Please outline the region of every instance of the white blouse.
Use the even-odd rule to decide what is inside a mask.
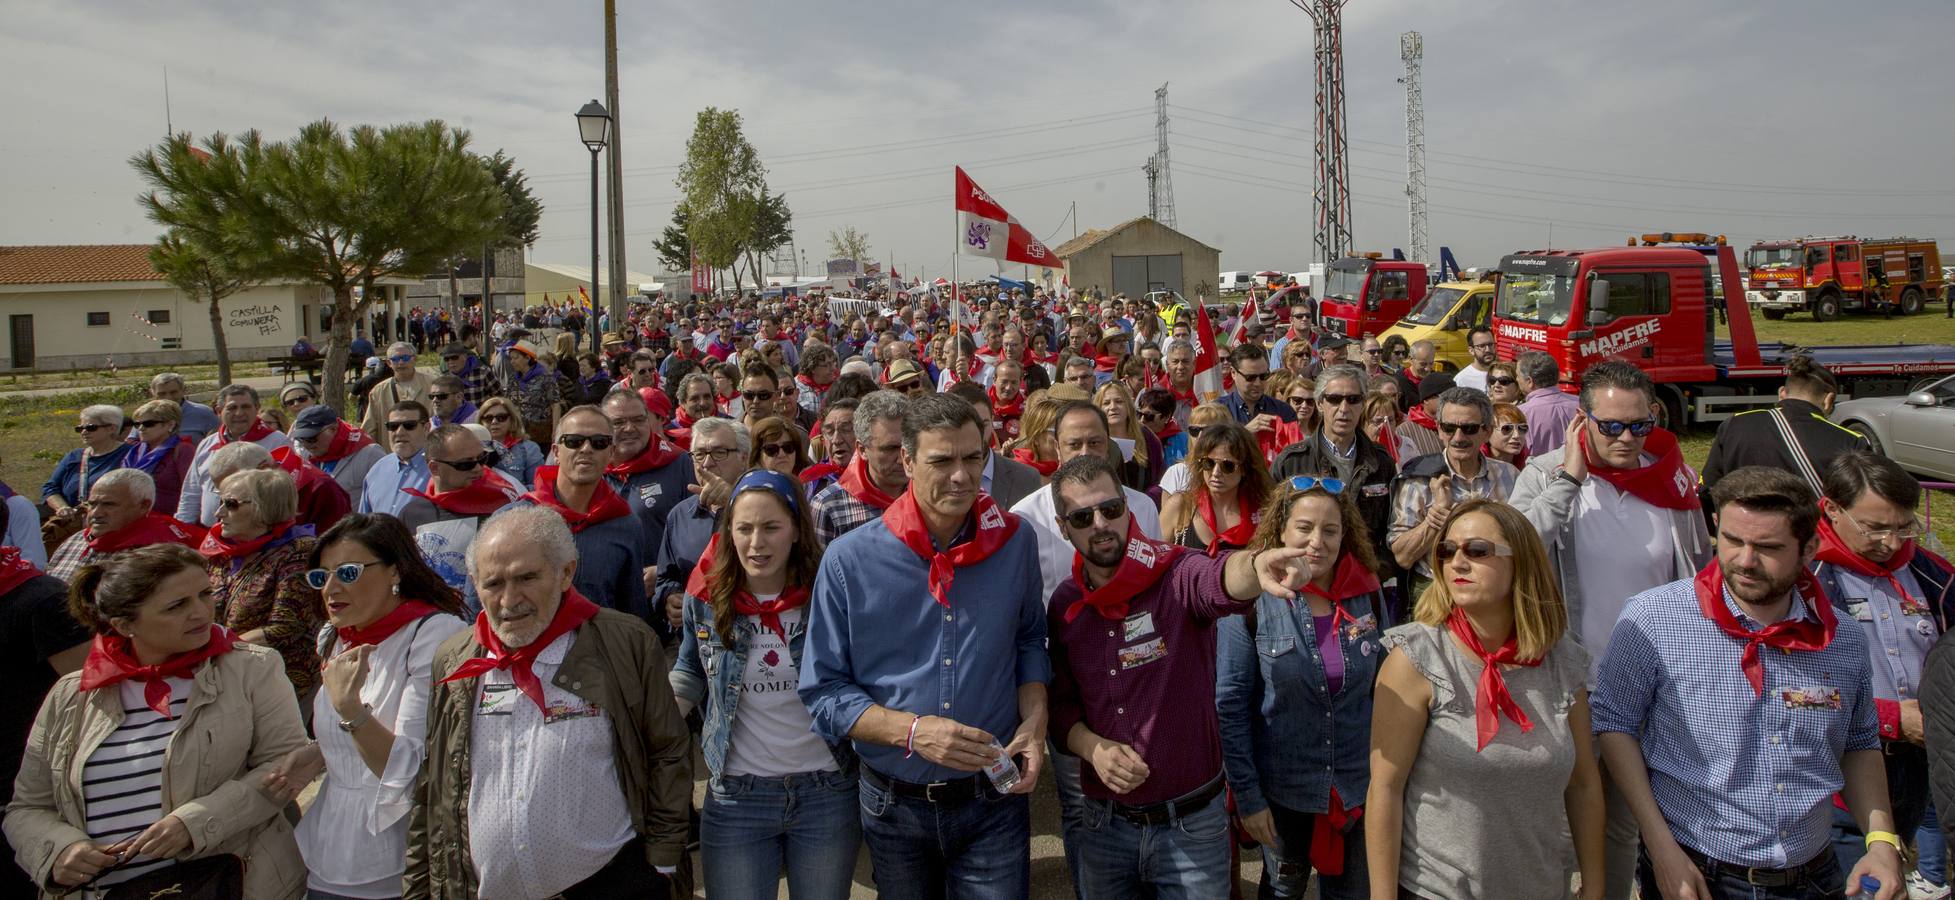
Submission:
[[[361,757],[352,735],[336,727],[341,717],[323,688],[315,694],[313,723],[328,770],[316,799],[294,832],[309,872],[308,885],[313,889],[356,898],[398,898],[405,866],[405,841],[414,783],[423,762],[433,661],[439,644],[469,624],[455,615],[437,613],[404,626],[375,646],[369,658],[369,671],[360,698],[373,707],[373,718],[396,735],[382,775],[375,776]],[[336,641],[330,655],[335,656],[347,649],[343,641]]]

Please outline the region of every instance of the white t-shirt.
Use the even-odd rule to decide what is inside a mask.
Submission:
[[[1488,370],[1479,367],[1476,361],[1457,372],[1454,377],[1454,385],[1458,387],[1468,387],[1477,389],[1485,392],[1488,387]]]
[[[1191,486],[1192,480],[1191,471],[1185,462],[1177,462],[1168,468],[1163,474],[1159,483],[1164,496],[1185,492]]]
[[[834,771],[839,769],[827,744],[811,730],[811,717],[796,693],[799,682],[798,662],[791,656],[789,643],[760,623],[758,616],[749,616],[746,624],[755,629],[749,644],[724,767],[725,774],[776,777],[813,771]],[[805,633],[805,607],[781,613],[779,618],[790,639]],[[755,595],[762,604],[773,600],[779,595]]]
[[[1581,595],[1581,620],[1577,625],[1581,642],[1591,656],[1591,681],[1599,667],[1611,634],[1630,597],[1673,580],[1674,566],[1673,525],[1670,513],[1622,491],[1604,479],[1590,475],[1578,492],[1573,523],[1577,546],[1585,548],[1575,574]]]

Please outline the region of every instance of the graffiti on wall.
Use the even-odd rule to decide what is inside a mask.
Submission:
[[[280,310],[276,305],[253,304],[249,306],[231,308],[227,315],[227,329],[239,329],[256,332],[259,336],[268,336],[278,334],[282,329]]]

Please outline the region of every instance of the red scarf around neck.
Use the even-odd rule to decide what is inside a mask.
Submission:
[[[1109,621],[1121,622],[1126,619],[1132,599],[1156,585],[1186,548],[1149,539],[1140,530],[1137,519],[1130,519],[1125,551],[1112,578],[1098,589],[1089,588],[1085,573],[1085,558],[1075,551],[1071,575],[1081,591],[1081,598],[1067,608],[1064,619],[1069,624],[1085,609],[1090,608]]]
[[[235,439],[254,443],[268,436],[273,433],[272,429],[261,421],[254,419],[252,425],[242,437]],[[220,448],[232,442],[225,429],[221,428],[216,432],[217,439],[212,449]]]
[[[656,439],[648,443],[647,447],[632,459],[606,465],[605,475],[627,479],[632,475],[661,468],[675,461],[682,455],[682,451],[664,436],[662,432],[655,432]]]
[[[1174,388],[1171,383],[1165,387],[1174,397],[1178,403],[1192,409],[1201,405],[1192,384],[1189,389],[1185,391]]]
[[[1055,471],[1059,464],[1057,460],[1041,460],[1037,458],[1036,451],[1030,447],[1021,447],[1012,451],[1011,455],[1014,460],[1035,470],[1042,476],[1048,477]]]
[[[826,383],[816,383],[808,373],[803,373],[795,376],[795,381],[823,398],[836,380],[832,378]]]
[[[578,512],[565,505],[558,496],[556,484],[559,466],[538,466],[535,476],[536,487],[521,497],[541,506],[552,509],[562,516],[573,532],[578,533],[589,527],[631,514],[628,505],[600,479],[585,512]]]
[[[1683,459],[1676,437],[1669,431],[1659,428],[1653,429],[1644,443],[1644,450],[1658,458],[1648,466],[1620,469],[1607,466],[1597,461],[1589,443],[1589,431],[1585,428],[1578,435],[1582,449],[1588,453],[1589,474],[1602,478],[1617,488],[1659,508],[1682,511],[1696,511],[1702,507],[1695,490],[1697,480]]]
[[[27,581],[41,574],[41,570],[28,561],[22,558],[19,548],[10,546],[0,547],[0,596],[6,595]]]
[[[231,539],[224,535],[221,524],[210,528],[197,549],[212,564],[222,566],[241,561],[284,537],[299,525],[295,518],[270,526],[266,533],[255,538],[241,541]],[[311,533],[309,525],[306,532]]]
[[[1741,658],[1741,669],[1758,697],[1764,696],[1764,673],[1759,649],[1761,645],[1787,652],[1820,650],[1829,645],[1835,634],[1837,623],[1830,601],[1810,571],[1802,569],[1794,588],[1804,600],[1809,618],[1775,622],[1757,631],[1747,630],[1738,620],[1725,599],[1725,585],[1719,561],[1715,559],[1694,578],[1694,588],[1702,614],[1727,636],[1745,645]]]
[[[513,449],[517,444],[526,439],[526,435],[519,431],[512,430],[497,441],[504,449]]]
[[[572,588],[566,590],[548,626],[539,636],[526,645],[512,650],[505,646],[490,624],[486,612],[479,613],[474,624],[474,640],[487,654],[466,660],[439,683],[447,683],[476,677],[493,670],[508,670],[515,686],[547,714],[547,703],[540,679],[534,674],[533,665],[540,653],[561,636],[572,631],[596,615],[599,607]]]
[[[1438,424],[1431,414],[1425,410],[1423,404],[1414,403],[1407,412],[1407,420],[1437,434],[1438,430]]]
[[[1898,597],[1904,599],[1912,598],[1895,574],[1912,561],[1919,545],[1911,539],[1892,554],[1886,563],[1875,563],[1849,549],[1841,539],[1827,516],[1823,515],[1818,520],[1818,532],[1821,542],[1815,557],[1816,561],[1838,565],[1864,577],[1885,579],[1892,587]]]
[[[519,498],[524,493],[501,472],[486,466],[482,476],[464,487],[448,491],[438,491],[434,479],[430,477],[424,488],[419,489],[408,487],[401,488],[403,493],[428,500],[438,508],[451,514],[462,516],[479,516],[491,514]]]
[[[787,635],[779,614],[804,606],[811,597],[811,590],[805,586],[790,586],[785,588],[775,600],[761,603],[747,590],[736,591],[732,597],[735,612],[741,615],[759,616],[762,625],[775,633],[785,642]],[[719,549],[719,534],[715,532],[695,563],[684,589],[689,596],[710,602],[708,578]]]
[[[888,510],[897,498],[877,487],[869,473],[866,458],[866,447],[857,451],[854,458],[842,472],[837,482],[848,493],[864,504],[880,510]]]
[[[1382,588],[1376,574],[1351,553],[1343,551],[1336,562],[1329,591],[1320,589],[1310,582],[1305,584],[1299,589],[1327,600],[1334,605],[1353,598],[1374,594]],[[1336,612],[1343,612],[1340,606]]]
[[[813,484],[824,478],[840,474],[845,468],[831,461],[824,461],[812,464],[798,473],[797,478],[804,484]]]
[[[162,513],[152,512],[117,530],[97,537],[90,533],[85,540],[89,557],[108,554],[135,547],[164,543],[176,543],[195,548],[203,543],[207,533],[200,526],[188,525]]]
[[[1533,724],[1508,691],[1501,670],[1501,665],[1514,664],[1529,667],[1540,666],[1542,659],[1524,660],[1519,657],[1516,635],[1510,634],[1504,643],[1491,653],[1486,650],[1463,611],[1456,607],[1447,618],[1448,628],[1483,666],[1476,690],[1475,701],[1477,740],[1476,752],[1484,750],[1500,729],[1499,716],[1504,714],[1524,732],[1531,731]]]
[[[1173,437],[1182,434],[1183,430],[1178,420],[1170,415],[1161,430],[1156,433],[1157,440],[1164,445]]]
[[[349,648],[366,645],[377,645],[407,625],[440,612],[434,605],[418,600],[404,600],[393,610],[366,626],[358,628],[348,627],[335,629],[337,637]]]
[[[1100,354],[1095,354],[1094,359],[1095,373],[1111,373],[1115,372],[1122,357]]]
[[[1022,389],[1016,398],[1009,401],[1001,400],[998,396],[994,386],[987,386],[986,393],[995,419],[1016,418],[1023,415],[1025,402],[1025,396]]]
[[[1245,491],[1237,490],[1238,522],[1225,531],[1218,526],[1210,495],[1207,489],[1197,491],[1197,509],[1201,519],[1213,535],[1207,543],[1207,552],[1212,557],[1218,552],[1222,544],[1230,544],[1237,548],[1247,546],[1260,520],[1260,508],[1251,502]]]
[[[377,446],[376,441],[363,431],[340,419],[336,424],[336,433],[325,450],[313,456],[311,461],[316,463],[331,462],[342,459],[368,446]]]
[[[935,551],[930,533],[911,490],[907,490],[884,511],[881,522],[914,553],[929,563],[928,583],[930,592],[937,602],[947,608],[956,568],[974,565],[986,559],[1007,542],[1018,530],[1020,518],[1000,508],[988,494],[978,493],[971,512],[976,522],[975,534],[970,539],[941,552]]]
[[[130,638],[119,635],[95,635],[83,666],[78,688],[85,691],[114,686],[126,680],[134,680],[144,684],[144,704],[167,719],[175,718],[170,713],[171,689],[165,678],[188,678],[196,667],[204,661],[229,652],[241,642],[220,626],[212,625],[207,643],[198,649],[175,654],[155,666],[144,666],[136,659]]]

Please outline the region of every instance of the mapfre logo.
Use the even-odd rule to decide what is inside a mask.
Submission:
[[[1660,332],[1662,321],[1658,319],[1649,319],[1612,333],[1582,342],[1578,348],[1580,356],[1612,355],[1649,342],[1654,335]]]
[[[1541,344],[1545,344],[1547,340],[1547,333],[1545,329],[1503,324],[1499,328],[1500,335],[1518,340]]]

